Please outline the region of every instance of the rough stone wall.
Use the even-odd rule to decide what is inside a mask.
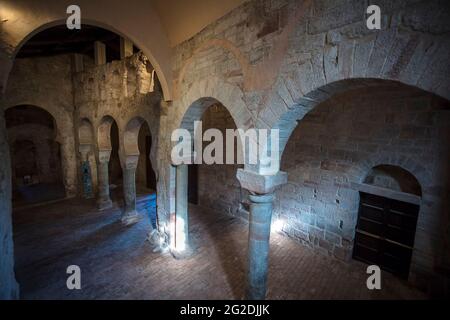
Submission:
[[[14,170],[12,173],[13,187],[15,187],[23,185],[23,179],[24,175],[32,174],[33,183],[62,183],[63,180],[60,156],[60,147],[54,140],[54,131],[44,126],[27,124],[29,125],[16,126],[7,130],[8,138],[12,159],[12,167]],[[26,148],[27,145],[32,148]]]
[[[172,130],[199,119],[204,110],[217,101],[224,105],[230,113],[237,127],[245,129],[252,127],[280,129],[281,147],[287,142],[298,120],[319,104],[335,94],[361,87],[376,85],[381,81],[392,80],[413,86],[450,99],[449,62],[447,58],[450,45],[448,34],[450,30],[450,7],[448,2],[439,0],[428,1],[420,0],[378,1],[382,15],[382,30],[367,30],[365,12],[371,1],[349,0],[318,0],[314,1],[302,0],[255,0],[247,2],[208,26],[192,38],[175,47],[173,65],[175,82],[173,103],[162,113],[160,137],[168,137],[160,143],[160,168],[161,180],[158,187],[158,212],[162,229],[167,231],[170,214],[174,214],[174,170],[171,166],[170,154],[171,146],[169,139]],[[260,168],[246,165],[246,169],[260,172]]]
[[[50,114],[43,110],[38,108],[27,106],[22,106],[8,109],[5,114],[6,118],[8,140],[11,153],[13,170],[12,175],[13,188],[24,185],[24,176],[31,176],[32,183],[62,184],[63,180],[60,155],[60,147],[58,143],[54,141],[56,136],[55,121]]]
[[[61,158],[63,170],[64,183],[66,190],[66,196],[75,196],[77,193],[77,159],[75,141],[73,114],[74,110],[73,103],[72,76],[71,62],[69,54],[60,56],[36,58],[16,59],[9,78],[5,95],[4,104],[5,109],[20,105],[29,105],[41,108],[49,112],[55,120],[57,133],[56,140],[61,146]]]
[[[344,91],[354,86],[368,85],[362,80],[338,83],[342,80],[368,78],[395,80],[427,90],[449,98],[447,71],[450,65],[446,60],[450,40],[446,35],[450,28],[447,18],[450,14],[449,5],[444,1],[379,1],[382,13],[382,30],[368,30],[366,26],[365,11],[370,2],[357,0],[318,1],[276,0],[254,1],[247,2],[207,27],[189,40],[175,47],[173,67],[175,81],[174,101],[168,109],[166,134],[161,136],[169,137],[174,128],[179,127],[185,115],[191,120],[190,109],[207,108],[194,102],[206,97],[215,98],[228,109],[239,128],[257,127],[281,129],[282,142],[286,142],[295,125],[295,120],[300,119],[316,105],[337,91]],[[166,200],[159,204],[165,221],[173,208],[173,190],[165,189],[160,196]],[[167,174],[170,170],[170,142],[168,138],[160,146],[160,150],[165,150],[161,160]],[[166,180],[162,186],[169,187],[172,176],[166,175]],[[321,91],[316,90],[324,86],[328,87]]]
[[[162,95],[160,86],[156,79],[152,79],[153,69],[148,60],[141,52],[119,61],[113,61],[107,64],[98,66],[88,66],[82,71],[74,74],[74,98],[76,109],[76,119],[88,119],[92,125],[97,140],[98,127],[105,116],[113,117],[118,127],[120,153],[124,156],[124,136],[130,121],[136,118],[140,118],[146,121],[152,134],[153,145],[157,147],[159,124],[159,108]],[[156,163],[156,147],[151,150],[152,163]],[[138,151],[138,137],[133,142]],[[96,171],[94,167],[94,177]]]
[[[241,207],[242,197],[240,184],[236,177],[236,169],[243,166],[234,164],[226,165],[214,164],[216,165],[198,165],[198,187],[199,205],[218,210],[234,215],[238,214]],[[211,128],[219,129],[222,133],[224,138],[226,129],[236,129],[233,119],[225,107],[218,105],[213,105],[206,110],[202,118],[203,132]],[[204,148],[210,143],[205,141]],[[226,153],[226,149],[224,149],[224,156]]]
[[[345,260],[351,258],[360,195],[351,183],[363,183],[373,167],[380,165],[397,165],[408,171],[418,179],[423,191],[422,201],[417,228],[412,267],[413,272],[433,271],[434,266],[441,264],[440,257],[448,255],[440,245],[445,242],[445,235],[439,225],[448,223],[448,213],[442,210],[443,200],[448,201],[442,193],[448,186],[448,182],[442,179],[450,170],[448,135],[450,131],[450,103],[421,91],[394,86],[355,90],[332,98],[321,104],[302,119],[290,138],[282,157],[282,170],[288,172],[289,182],[278,191],[275,212],[284,223],[283,231],[291,237],[326,254]]]

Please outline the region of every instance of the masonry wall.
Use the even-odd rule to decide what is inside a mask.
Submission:
[[[60,154],[60,147],[58,143],[54,141],[54,135],[52,130],[42,126],[21,126],[8,130],[9,143],[11,151],[13,174],[13,186],[17,187],[25,185],[24,176],[31,176],[31,184],[41,183],[52,184],[63,182]],[[26,135],[17,134],[17,131],[29,133]]]
[[[363,183],[371,172],[371,166],[386,165],[397,165],[407,170],[419,180],[423,194],[417,229],[411,272],[419,274],[425,270],[432,271],[435,265],[442,264],[441,257],[449,256],[442,244],[448,241],[448,229],[449,213],[443,209],[450,199],[445,195],[449,182],[441,177],[448,177],[450,169],[450,147],[448,139],[450,131],[450,103],[421,91],[399,86],[355,90],[332,98],[319,105],[302,119],[290,138],[282,158],[282,170],[289,174],[289,182],[278,191],[275,209],[276,216],[284,222],[283,232],[302,243],[328,255],[347,260],[351,258],[359,201],[359,193],[352,183]],[[415,165],[405,165],[409,162]]]
[[[56,135],[55,122],[51,115],[41,109],[25,106],[21,106],[6,110],[6,117],[8,140],[11,152],[13,170],[12,175],[13,188],[21,186],[25,184],[32,184],[40,183],[53,184],[57,183],[62,185],[63,180],[60,155],[60,146],[55,140]],[[31,180],[27,183],[23,180],[25,176],[30,176]]]
[[[160,135],[168,138],[158,146],[163,152],[160,157],[162,179],[158,196],[161,221],[167,221],[174,209],[171,186],[173,181],[170,172],[170,135],[173,129],[177,128],[191,107],[202,108],[194,103],[205,97],[215,98],[227,108],[239,128],[259,127],[266,128],[279,127],[286,140],[296,119],[300,119],[324,96],[346,88],[348,84],[337,82],[348,79],[360,80],[366,78],[394,80],[413,85],[449,98],[446,56],[450,43],[445,34],[450,28],[448,21],[449,8],[444,1],[377,1],[382,11],[382,30],[367,30],[365,12],[370,1],[350,0],[330,1],[326,0],[308,1],[287,0],[253,1],[245,3],[208,26],[192,38],[175,47],[173,59],[174,89],[174,99],[164,111]],[[329,84],[331,88],[318,92],[314,91]],[[363,80],[359,85],[365,85]]]
[[[45,110],[51,114],[55,121],[56,129],[56,136],[54,139],[61,145],[61,158],[63,174],[63,181],[66,191],[66,196],[75,196],[78,191],[77,164],[78,165],[75,141],[75,132],[73,115],[75,110],[73,103],[72,73],[71,60],[70,55],[62,55],[53,57],[47,57],[16,59],[7,84],[7,89],[5,94],[4,105],[6,109],[20,105],[31,105]]]
[[[203,110],[218,101],[227,108],[238,128],[275,128],[280,129],[282,147],[288,140],[298,121],[322,102],[337,94],[357,88],[375,86],[384,81],[394,81],[413,86],[449,99],[448,56],[450,40],[446,35],[450,29],[449,19],[450,7],[445,1],[379,1],[375,3],[381,7],[382,19],[382,30],[369,30],[366,26],[366,8],[373,1],[347,0],[319,0],[313,1],[281,0],[254,1],[245,3],[208,26],[192,38],[175,47],[173,60],[174,88],[174,101],[162,110],[160,137],[168,137],[160,143],[160,178],[158,188],[158,211],[161,230],[168,233],[170,216],[175,212],[174,190],[175,186],[174,173],[170,159],[171,143],[168,138],[174,129],[200,119]],[[326,252],[332,251],[343,259],[349,255],[351,244],[344,241],[337,250],[317,249]],[[427,244],[423,248],[434,257],[421,257],[421,261],[435,260],[434,251],[429,250],[430,238],[418,242]],[[349,226],[350,216],[343,225],[345,235],[351,234]],[[246,165],[247,170],[259,172],[260,168]],[[429,263],[424,262],[425,269],[432,270]],[[341,221],[334,219],[332,227]],[[435,197],[426,204],[439,200]],[[284,188],[296,188],[290,184]],[[372,168],[365,168],[366,173]]]
[[[123,137],[125,133],[127,124],[137,116],[147,122],[154,146],[158,145],[159,115],[160,111],[161,89],[157,78],[153,78],[153,68],[146,57],[141,52],[121,60],[113,61],[104,65],[96,66],[86,63],[83,71],[75,73],[73,82],[74,90],[74,98],[76,109],[76,119],[89,119],[95,134],[94,140],[97,140],[97,131],[102,119],[106,116],[112,117],[117,125],[118,142],[119,154],[125,154]],[[120,171],[117,161],[116,154],[112,154],[114,161],[110,165],[112,172],[117,173],[110,181],[119,182]],[[94,184],[96,180],[95,151],[90,155]],[[137,171],[137,181],[141,184],[143,171],[141,166]],[[154,163],[156,163],[156,147],[150,153]],[[134,142],[137,150],[139,149],[137,136]]]

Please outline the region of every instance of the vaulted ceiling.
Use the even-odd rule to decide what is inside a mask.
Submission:
[[[132,40],[136,46],[140,48],[149,59],[156,71],[166,100],[172,100],[172,47],[193,36],[208,25],[248,0],[94,0],[76,0],[77,5],[81,8],[82,22],[107,29]],[[22,46],[36,34],[53,26],[61,25],[68,17],[66,10],[74,2],[70,0],[48,0],[44,1],[28,0],[0,0],[0,60],[15,55]],[[89,50],[85,43],[94,30],[89,30],[90,35],[83,32],[69,37],[72,42],[69,46],[61,42],[59,31],[55,29],[56,34],[51,37],[46,35],[34,39],[36,43],[32,43],[28,46],[26,56],[56,53],[60,51],[69,50],[84,53]],[[10,63],[0,64],[0,88],[5,80],[10,68]],[[107,33],[98,35],[102,41],[110,41],[110,47],[115,48],[117,41],[110,39]]]
[[[153,5],[159,16],[169,39],[171,46],[174,46],[185,40],[189,39],[208,25],[226,14],[243,3],[248,0],[153,0]]]

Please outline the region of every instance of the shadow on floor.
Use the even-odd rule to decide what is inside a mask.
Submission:
[[[27,205],[36,204],[42,202],[46,202],[65,198],[65,189],[63,184],[47,184],[41,183],[37,184],[19,187],[13,191],[13,207],[15,208]]]
[[[194,223],[190,223],[190,241],[193,242],[194,247],[214,245],[221,265],[226,275],[228,283],[232,291],[232,295],[234,299],[244,299],[245,288],[243,286],[245,279],[246,261],[241,259],[243,251],[247,252],[247,244],[242,242],[242,237],[236,236],[230,231],[234,229],[232,224],[239,223],[243,223],[238,218],[230,216],[213,209],[202,207],[197,205],[189,204],[189,212],[196,211],[195,217],[190,216]],[[200,240],[200,233],[207,234],[212,243],[198,243]],[[223,241],[223,236],[226,236],[226,241]],[[217,238],[218,233],[223,235]]]

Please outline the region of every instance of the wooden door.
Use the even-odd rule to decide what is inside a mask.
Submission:
[[[360,192],[360,203],[353,255],[353,258],[371,264],[375,264],[385,270],[404,278],[408,277],[414,242],[417,220],[420,206],[400,201]]]

